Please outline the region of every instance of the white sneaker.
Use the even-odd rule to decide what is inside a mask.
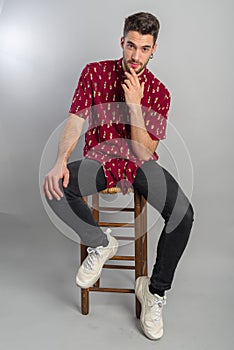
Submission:
[[[102,272],[102,268],[106,261],[115,255],[118,249],[118,242],[115,238],[110,235],[111,230],[107,228],[106,233],[109,243],[106,247],[101,246],[94,248],[88,247],[87,250],[88,254],[78,270],[76,277],[76,283],[79,287],[84,288],[88,288],[94,285],[99,278]]]
[[[156,294],[153,295],[149,290],[149,285],[150,279],[147,277],[143,276],[137,278],[135,292],[137,297],[141,304],[141,311],[140,320],[141,326],[146,336],[152,340],[156,340],[161,338],[163,334],[163,328],[162,311],[163,307],[166,303],[166,296],[162,297]]]

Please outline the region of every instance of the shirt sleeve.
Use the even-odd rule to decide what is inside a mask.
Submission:
[[[158,140],[165,139],[166,137],[166,129],[168,116],[168,112],[170,107],[170,100],[171,100],[169,91],[166,88],[164,93],[159,96],[162,98],[156,97],[155,98],[154,102],[152,105],[148,110],[146,114],[145,121],[146,128],[148,132],[153,140]]]
[[[83,70],[79,79],[78,84],[75,90],[69,113],[75,114],[80,117],[85,119],[87,118],[89,114],[90,108],[92,105],[92,84],[91,80],[92,76],[90,65],[88,64]]]

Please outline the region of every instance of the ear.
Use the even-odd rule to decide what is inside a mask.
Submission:
[[[124,37],[121,37],[120,44],[123,49],[124,43]]]
[[[155,43],[152,49],[152,54],[154,54],[156,52],[157,44]]]

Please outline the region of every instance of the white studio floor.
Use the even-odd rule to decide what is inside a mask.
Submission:
[[[1,323],[0,350],[40,350],[91,349],[95,348],[110,349],[142,349],[205,350],[231,350],[234,341],[233,330],[234,319],[233,314],[233,248],[227,245],[224,253],[224,247],[215,243],[210,244],[207,238],[203,238],[203,245],[198,245],[201,238],[199,222],[194,228],[189,245],[179,264],[171,291],[167,292],[167,304],[164,310],[164,337],[156,342],[148,340],[141,332],[139,322],[135,317],[134,294],[119,294],[95,293],[91,294],[91,308],[89,316],[83,316],[80,311],[80,290],[75,284],[75,275],[79,263],[78,244],[65,237],[56,229],[45,215],[43,224],[34,226],[23,221],[23,220],[7,214],[1,214],[0,269],[1,273],[0,296]],[[114,283],[132,286],[134,282],[132,271],[116,270]],[[150,236],[149,271],[152,263],[153,248],[158,237]],[[113,282],[112,270],[105,270],[103,278],[106,284]]]

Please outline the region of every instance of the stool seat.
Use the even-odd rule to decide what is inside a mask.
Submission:
[[[114,194],[119,193],[121,192],[121,188],[117,187],[112,187],[101,191],[102,194]],[[132,189],[134,188],[130,187],[129,186],[128,191],[127,193],[131,193],[135,191]]]
[[[135,270],[135,280],[142,275],[147,276],[148,272],[147,249],[147,207],[145,198],[137,190],[130,187],[128,193],[134,193],[134,203],[133,207],[127,208],[115,207],[114,210],[120,210],[120,213],[128,211],[134,213],[133,223],[125,222],[108,222],[100,221],[100,212],[113,211],[113,207],[108,207],[100,206],[99,201],[99,194],[113,194],[120,193],[121,189],[117,187],[112,187],[92,195],[92,204],[91,208],[94,218],[100,227],[121,227],[121,229],[128,227],[134,229],[134,235],[130,236],[124,234],[121,236],[115,236],[115,238],[127,241],[134,241],[134,255],[115,255],[109,260],[115,260],[119,262],[119,264],[115,264],[106,263],[102,268]],[[81,308],[82,314],[87,315],[89,312],[89,292],[107,292],[130,293],[135,293],[134,285],[133,288],[112,288],[114,287],[105,288],[100,286],[101,277],[92,287],[85,289],[81,289]],[[87,247],[81,241],[80,252],[80,256],[81,264],[87,255]],[[136,315],[139,319],[141,310],[141,306],[137,298],[135,298],[136,311]],[[130,261],[134,262],[134,265],[127,264],[122,263],[125,261]],[[83,197],[84,202],[87,203],[87,197]]]

